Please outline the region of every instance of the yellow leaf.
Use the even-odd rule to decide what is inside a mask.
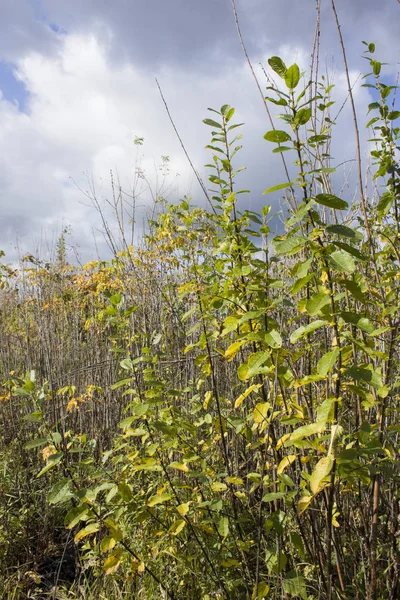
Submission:
[[[255,406],[254,412],[253,419],[254,417],[254,422],[258,424],[263,422],[267,417],[268,411],[270,407],[270,403],[260,403]]]
[[[97,532],[100,528],[100,525],[97,523],[91,523],[85,527],[76,534],[74,538],[75,542],[77,542],[87,536]]]
[[[122,559],[123,553],[121,549],[117,549],[108,557],[103,566],[103,569],[106,575],[109,575],[115,572],[119,567],[122,561]]]
[[[304,495],[300,500],[297,507],[298,511],[299,514],[303,513],[309,506],[313,498],[313,496],[309,495]]]
[[[261,384],[253,384],[242,393],[236,400],[234,406],[234,408],[238,408],[251,392],[258,390],[261,386]]]
[[[291,465],[296,459],[296,455],[287,455],[289,456],[284,457],[280,462],[277,469],[277,473],[280,474],[284,473],[287,467]]]
[[[177,506],[177,509],[181,516],[185,516],[188,512],[190,507],[190,502],[186,503],[184,503]]]
[[[328,476],[333,466],[334,461],[333,456],[329,455],[320,459],[317,464],[311,476],[310,481],[310,488],[314,495],[316,495],[329,483],[323,482],[324,478]]]

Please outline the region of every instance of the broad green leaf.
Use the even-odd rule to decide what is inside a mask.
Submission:
[[[306,310],[312,317],[322,310],[321,309],[330,304],[331,299],[329,294],[321,293],[317,293],[312,296],[306,303]]]
[[[246,363],[239,366],[238,371],[238,376],[242,381],[246,381],[252,377],[260,373],[261,366],[270,358],[270,353],[265,351],[262,351],[251,354]]]
[[[315,196],[316,202],[320,204],[328,207],[334,209],[340,210],[344,210],[348,208],[348,203],[345,201],[333,195],[329,194],[319,194]]]
[[[331,419],[333,411],[333,407],[337,399],[334,397],[329,397],[324,400],[317,410],[317,416],[316,421],[325,425]]]
[[[59,452],[59,453],[51,455],[47,460],[48,464],[38,473],[37,478],[41,477],[44,474],[59,463],[63,457],[63,452]]]
[[[340,224],[333,225],[329,225],[325,228],[328,233],[332,233],[358,242],[362,240],[362,234],[356,230],[344,225]]]
[[[287,70],[285,74],[285,82],[287,86],[290,90],[292,90],[296,88],[299,82],[300,78],[300,70],[297,64],[292,64]]]
[[[301,108],[296,114],[295,119],[295,123],[297,126],[304,125],[310,120],[311,116],[311,109],[308,107],[304,108]]]
[[[280,144],[288,141],[292,139],[291,138],[290,136],[287,132],[280,130],[271,130],[264,135],[264,139],[267,141]]]
[[[353,257],[347,252],[343,250],[335,251],[328,256],[328,260],[332,267],[338,271],[347,273],[352,274],[355,270],[355,263]]]
[[[269,188],[263,192],[264,195],[277,191],[281,190],[294,185],[294,183],[292,182],[288,182],[280,184],[279,184]]]
[[[281,347],[282,345],[282,339],[280,333],[275,329],[274,329],[269,332],[265,334],[265,340],[266,342],[271,348],[276,349]]]
[[[286,74],[287,68],[284,62],[280,57],[274,56],[269,59],[268,58],[268,63],[275,73],[276,72],[280,77],[284,78]]]
[[[295,598],[299,598],[299,597],[303,600],[308,600],[307,590],[304,577],[301,575],[299,575],[295,572],[291,572],[286,574],[285,578],[283,581],[283,588],[284,592],[290,596]]]
[[[283,492],[272,492],[265,494],[262,498],[262,502],[264,502],[266,503],[281,499],[285,497],[287,495]]]
[[[382,379],[379,373],[375,371],[364,368],[358,367],[351,367],[345,370],[345,375],[357,381],[366,383],[373,387],[377,389],[381,388],[383,386]]]
[[[222,127],[222,125],[214,120],[207,118],[203,120],[203,123],[212,127],[217,127],[215,128],[221,129]]]
[[[60,504],[65,501],[70,499],[73,495],[71,491],[71,482],[68,478],[64,478],[56,483],[51,490],[48,496],[48,502],[53,505]]]
[[[48,443],[48,439],[46,438],[37,438],[35,439],[30,441],[24,444],[24,449],[28,450],[36,448],[45,444]]]
[[[328,476],[332,469],[334,462],[333,456],[329,455],[320,459],[314,469],[311,475],[310,482],[310,488],[314,496],[318,494],[327,484],[323,482],[324,478]]]
[[[302,249],[308,241],[308,239],[302,236],[297,235],[289,237],[284,240],[278,240],[274,239],[273,242],[275,249],[276,254],[280,255],[281,254],[289,254],[295,253]]]
[[[221,536],[221,537],[225,538],[228,536],[229,532],[229,521],[228,517],[222,517],[219,521],[218,528],[218,532]]]
[[[285,441],[284,445],[287,447],[296,442],[303,439],[303,438],[323,432],[325,428],[325,424],[322,422],[317,422],[306,425],[300,427],[290,434],[289,438]]]
[[[317,320],[312,322],[307,325],[300,327],[293,332],[290,337],[290,342],[293,344],[303,337],[326,325],[327,325],[326,321],[321,320]]]
[[[317,366],[317,370],[320,375],[325,376],[332,369],[336,362],[339,356],[340,350],[336,348],[331,351],[326,353],[318,362]]]
[[[65,524],[68,529],[72,529],[81,520],[85,518],[90,509],[90,507],[85,503],[84,503],[72,508],[66,515],[64,520]]]
[[[340,312],[340,317],[346,322],[354,325],[363,331],[369,334],[373,333],[375,331],[375,327],[368,318],[365,317],[356,313],[347,311]]]

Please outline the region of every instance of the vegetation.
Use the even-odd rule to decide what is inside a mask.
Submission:
[[[325,79],[305,81],[296,63],[288,67],[277,56],[268,60],[279,81],[269,86],[267,102],[281,108],[283,128],[272,127],[263,137],[282,158],[291,179],[265,190],[285,194],[285,230],[272,237],[270,205],[259,213],[241,209],[241,191],[235,185],[240,138],[231,106],[212,111],[204,123],[211,128],[209,179],[213,188],[208,209],[192,205],[188,197],[177,204],[162,204],[139,249],[126,244],[109,262],[94,261],[79,268],[67,262],[62,238],[54,264],[27,257],[18,270],[3,267],[1,278],[1,383],[0,558],[3,597],[97,598],[190,599],[396,599],[400,593],[399,453],[400,169],[397,160],[399,129],[394,124],[400,113],[391,106],[396,86],[383,84],[373,43],[365,47],[371,71],[366,80],[376,99],[369,105],[372,161],[368,183],[364,184],[359,151],[357,193],[349,202],[334,195],[335,176],[329,151],[333,127],[331,86]]]

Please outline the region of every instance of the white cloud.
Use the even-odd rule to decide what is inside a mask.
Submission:
[[[84,205],[88,202],[72,181],[86,191],[91,179],[102,198],[110,198],[109,173],[112,168],[125,190],[131,190],[137,159],[154,185],[156,175],[161,186],[163,176],[158,168],[162,154],[170,157],[169,168],[173,194],[181,197],[186,193],[202,197],[167,117],[153,75],[158,77],[177,125],[195,164],[205,176],[202,166],[209,158],[203,147],[208,143],[210,131],[200,121],[207,116],[207,106],[218,107],[227,102],[237,107],[237,119],[245,122],[242,157],[238,157],[238,163],[250,165],[243,184],[254,191],[243,201],[245,206],[259,207],[263,201],[262,190],[282,180],[279,157],[271,155],[271,148],[261,137],[270,127],[258,93],[244,60],[215,77],[212,71],[203,75],[183,69],[163,67],[158,73],[144,71],[127,61],[118,65],[108,61],[108,49],[113,37],[106,35],[103,41],[90,34],[70,34],[63,36],[57,54],[48,55],[28,51],[17,63],[17,73],[30,93],[29,113],[24,115],[4,99],[0,99],[0,145],[4,159],[0,177],[1,194],[0,209],[4,216],[1,246],[8,252],[17,232],[22,236],[23,247],[31,251],[31,237],[40,235],[44,225],[48,232],[70,223],[85,258],[89,257],[92,247],[92,227],[99,224],[96,212]],[[301,47],[294,49],[286,45],[274,52],[288,58],[295,56],[306,70],[309,65],[308,52]],[[351,153],[350,116],[345,114],[339,136],[344,147]],[[151,195],[146,193],[146,183],[140,180],[143,190],[138,204],[151,204]],[[346,86],[342,73],[336,76],[339,94],[343,96]],[[146,138],[142,148],[133,144],[135,135]],[[356,91],[364,100],[368,95],[366,90]]]

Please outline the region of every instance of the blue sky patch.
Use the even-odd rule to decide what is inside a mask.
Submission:
[[[19,111],[26,112],[29,98],[29,94],[23,82],[20,81],[14,74],[14,65],[0,61],[0,89],[2,92],[4,98],[11,103],[18,104]]]

